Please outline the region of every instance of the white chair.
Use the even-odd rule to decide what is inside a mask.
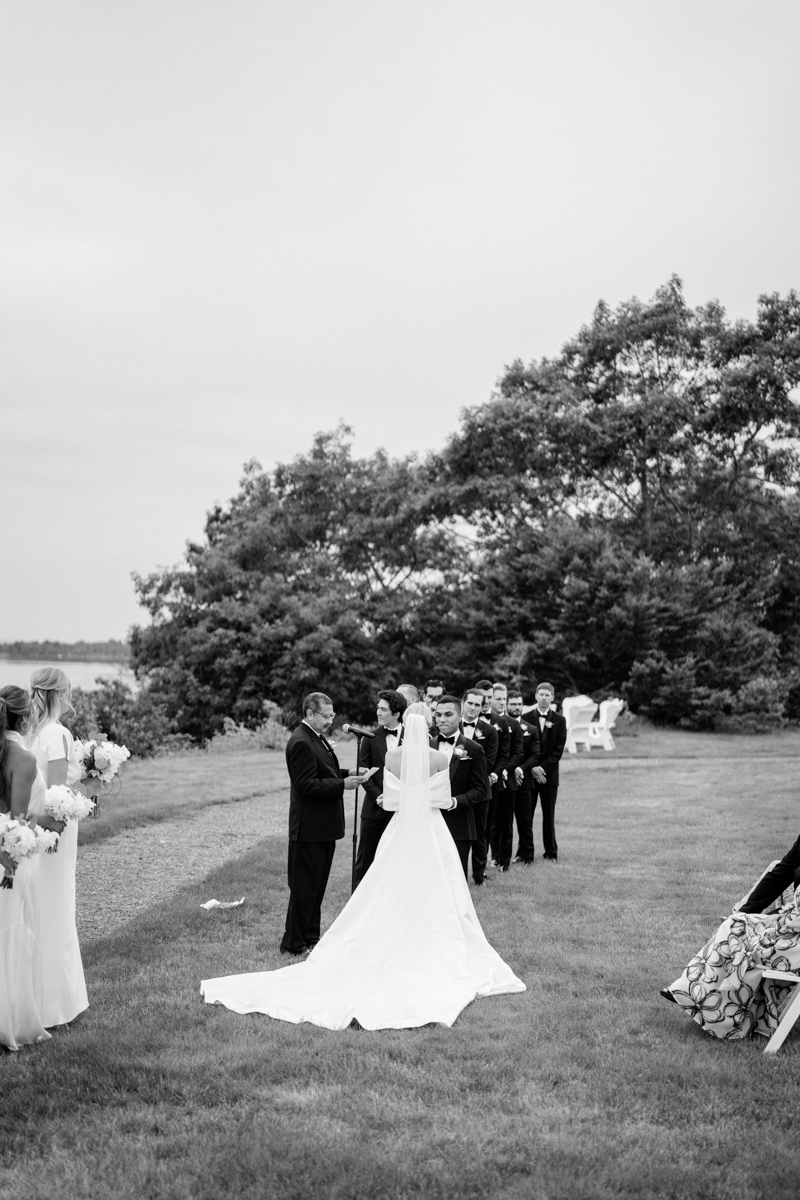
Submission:
[[[578,744],[584,744],[587,750],[590,751],[589,729],[597,709],[596,703],[587,694],[565,698],[562,703],[562,712],[567,723],[566,748],[570,754],[577,753]]]
[[[600,746],[607,751],[614,751],[615,743],[611,731],[619,715],[625,706],[625,701],[617,698],[610,698],[601,702],[599,706],[599,720],[590,722],[589,733],[589,746]]]
[[[800,988],[783,997],[778,993],[785,988],[793,988],[800,983],[800,975],[766,968],[762,974],[762,983],[768,1002],[778,1013],[778,1026],[764,1049],[763,1053],[775,1054],[783,1043],[800,1015]],[[779,860],[773,860],[748,891],[733,907],[733,912],[740,911],[762,879],[774,868],[779,865]],[[794,891],[793,887],[788,887],[763,911],[768,913],[776,910],[793,897]]]
[[[768,1054],[776,1053],[788,1035],[800,1015],[800,989],[795,985],[800,985],[800,975],[766,968],[762,974],[763,987],[769,1002],[777,1009],[779,1016],[777,1028],[764,1049],[763,1053]],[[777,991],[791,986],[795,990],[789,994],[788,998],[778,998]]]

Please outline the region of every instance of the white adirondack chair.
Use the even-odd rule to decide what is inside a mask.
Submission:
[[[589,728],[597,709],[595,702],[587,694],[565,698],[562,703],[562,711],[567,724],[566,748],[570,754],[577,753],[579,743],[584,745],[590,751]]]
[[[615,743],[611,731],[620,713],[626,704],[622,699],[610,698],[601,702],[599,706],[599,720],[590,722],[589,733],[589,746],[600,746],[607,751],[614,751]]]
[[[765,969],[762,974],[762,984],[770,1002],[778,1009],[779,1017],[778,1026],[765,1047],[763,1053],[772,1054],[779,1050],[800,1015],[800,986],[800,975],[789,972]],[[737,912],[745,904],[756,887],[768,872],[778,865],[779,860],[774,860],[767,867],[759,878],[748,891],[734,906],[733,911]],[[781,905],[792,898],[794,888],[787,888],[764,912],[776,911]],[[777,989],[794,988],[787,997],[778,1000]]]

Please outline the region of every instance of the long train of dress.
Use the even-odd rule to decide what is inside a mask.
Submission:
[[[294,1023],[306,1021],[331,1029],[344,1029],[355,1019],[364,1029],[407,1028],[438,1022],[450,1027],[464,1007],[477,997],[527,990],[487,941],[477,916],[453,839],[435,805],[450,803],[449,773],[443,772],[416,788],[403,785],[386,769],[384,776],[385,796],[396,795],[398,812],[381,838],[375,860],[344,909],[304,962],[272,971],[204,980],[200,989],[207,1003],[220,1003],[240,1014],[257,1012]]]

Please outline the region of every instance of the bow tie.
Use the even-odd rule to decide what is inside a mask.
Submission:
[[[446,736],[439,734],[438,739],[439,742],[445,741],[451,744],[455,744],[456,739],[457,735]]]
[[[462,722],[463,728],[476,728],[476,722]]]

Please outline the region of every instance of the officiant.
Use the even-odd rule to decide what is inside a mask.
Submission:
[[[286,759],[290,780],[288,879],[290,895],[281,952],[298,956],[312,948],[320,939],[321,907],[331,868],[336,842],[345,835],[344,791],[355,789],[361,781],[360,776],[341,769],[335,751],[326,736],[335,716],[332,700],[325,693],[315,692],[305,697],[302,704],[304,718],[286,744]]]
[[[362,738],[358,766],[365,769],[377,768],[376,772],[364,785],[364,799],[361,813],[358,848],[356,862],[356,886],[372,864],[382,834],[393,816],[393,812],[385,812],[377,802],[383,791],[383,774],[387,750],[398,748],[402,740],[402,716],[407,706],[405,698],[397,691],[387,689],[378,692],[376,714],[378,727],[373,738]]]

